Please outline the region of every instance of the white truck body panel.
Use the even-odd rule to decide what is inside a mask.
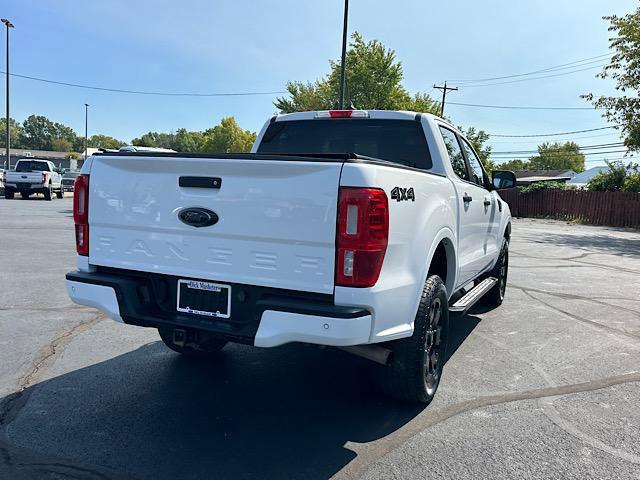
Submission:
[[[161,273],[196,278],[323,293],[333,293],[337,197],[341,163],[252,160],[222,160],[213,158],[120,157],[116,156],[102,157],[92,163],[90,189],[90,213],[91,235],[89,263],[95,265]],[[182,223],[177,216],[180,209],[193,206],[209,208],[219,215],[220,221],[212,229],[199,229]],[[182,188],[177,185],[177,178],[183,175],[209,175],[222,178],[223,186],[219,189]]]

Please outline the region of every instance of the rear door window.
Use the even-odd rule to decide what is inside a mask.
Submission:
[[[413,120],[349,119],[319,119],[315,120],[283,121],[270,124],[258,148],[258,153],[275,154],[335,154],[352,153],[384,160],[412,167],[428,170],[432,168],[432,161],[421,124]]]
[[[456,175],[463,180],[469,180],[465,161],[457,136],[453,131],[441,126],[439,128],[446,147],[451,164]]]

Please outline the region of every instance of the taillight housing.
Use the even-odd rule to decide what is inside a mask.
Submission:
[[[336,285],[348,287],[371,287],[375,285],[379,277],[387,247],[388,241],[389,222],[388,201],[386,193],[382,189],[366,188],[341,187],[339,193],[336,245]]]
[[[42,184],[44,185],[46,184],[47,176],[45,172],[42,172]]]
[[[76,248],[78,255],[88,256],[89,250],[89,224],[88,219],[89,197],[89,176],[85,175],[80,175],[75,178],[74,187],[73,213],[75,228]]]

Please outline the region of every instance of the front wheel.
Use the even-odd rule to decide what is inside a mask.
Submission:
[[[504,239],[502,245],[499,256],[496,264],[488,275],[497,278],[498,281],[494,287],[484,296],[483,301],[484,304],[490,307],[495,307],[500,306],[503,302],[506,290],[507,282],[509,255],[508,250],[509,244],[507,239]]]
[[[217,338],[199,335],[197,331],[188,331],[180,330],[185,334],[179,343],[176,343],[176,335],[174,335],[175,328],[159,328],[158,330],[163,343],[169,348],[188,357],[199,358],[211,357],[220,351],[227,343],[227,341]]]
[[[56,192],[56,198],[61,199],[64,197],[64,191],[61,186],[61,188],[57,191]]]
[[[431,402],[437,390],[442,374],[443,367],[446,360],[449,325],[448,297],[445,285],[439,276],[433,275],[427,278],[423,290],[418,310],[414,322],[414,334],[410,337],[390,342],[388,346],[392,349],[391,363],[379,370],[381,387],[388,395],[403,401],[414,403],[427,404]]]

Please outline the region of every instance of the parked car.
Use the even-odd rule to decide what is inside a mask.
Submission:
[[[61,180],[62,176],[62,171],[56,168],[52,161],[33,159],[20,159],[16,164],[15,170],[4,172],[4,182],[5,184],[4,195],[6,199],[13,199],[16,192],[19,192],[22,198],[25,199],[31,195],[37,193],[42,193],[46,200],[52,200],[54,192],[58,198],[63,198],[63,189]]]
[[[74,188],[75,178],[81,173],[74,171],[68,171],[63,174],[62,179],[63,190],[65,191],[73,192]]]
[[[230,341],[270,348],[292,342],[336,346],[379,363],[376,373],[386,393],[409,402],[429,403],[437,390],[446,358],[450,313],[460,315],[481,298],[494,307],[502,303],[506,287],[511,219],[508,205],[501,200],[493,184],[504,188],[516,186],[513,172],[495,171],[490,181],[473,147],[455,127],[436,116],[408,112],[340,110],[286,114],[271,118],[262,129],[250,154],[104,153],[90,156],[76,181],[73,205],[79,270],[66,274],[67,291],[74,302],[100,309],[115,321],[158,329],[162,341],[173,350],[192,357],[213,356]]]

